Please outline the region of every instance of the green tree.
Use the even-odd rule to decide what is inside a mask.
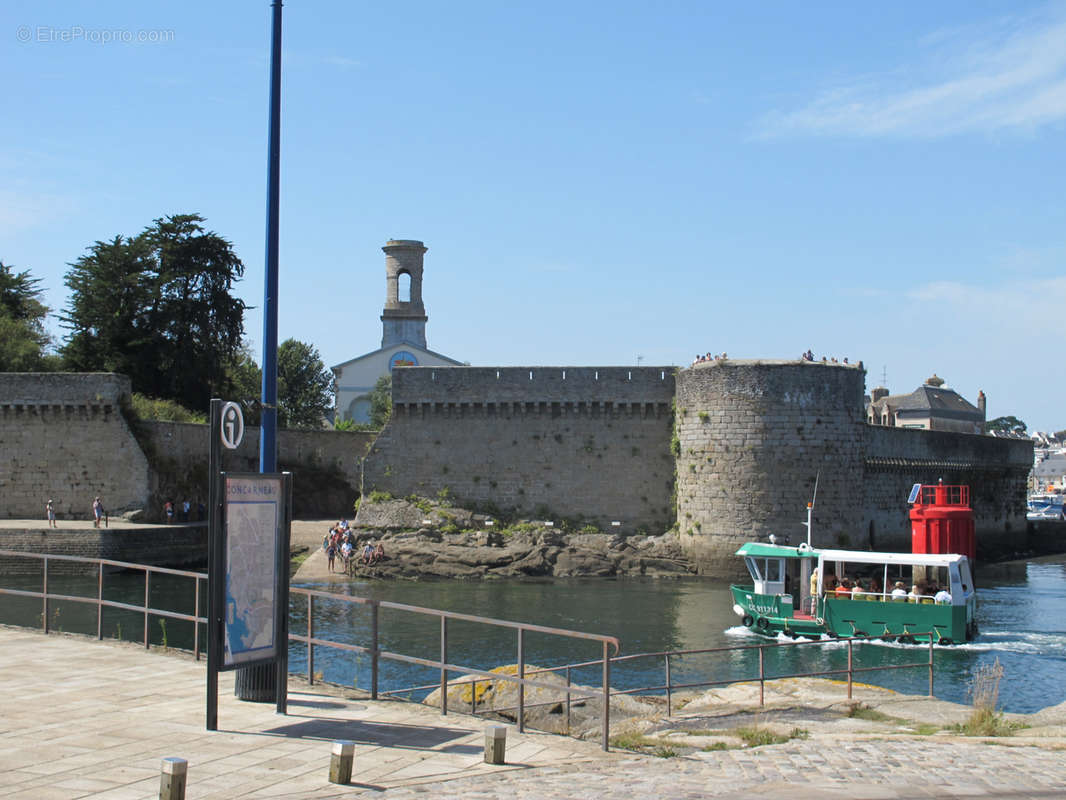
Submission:
[[[311,345],[289,338],[278,347],[277,361],[278,377],[278,423],[281,428],[320,428],[331,407],[334,387],[334,376],[324,365],[317,350]]]
[[[1027,434],[1027,425],[1021,420],[1014,416],[1001,416],[989,421],[985,425],[985,432],[989,433],[993,432],[1010,433],[1021,435]]]
[[[261,370],[255,359],[250,346],[245,344],[238,353],[229,360],[225,367],[226,378],[225,383],[226,387],[222,395],[224,399],[240,402],[245,423],[248,427],[261,425]]]
[[[392,387],[391,374],[379,377],[370,395],[371,408],[370,415],[371,428],[379,430],[383,429],[391,417],[392,409]]]
[[[52,342],[44,329],[44,320],[50,309],[41,302],[42,291],[38,287],[41,280],[31,277],[29,271],[15,273],[13,267],[0,263],[0,371],[37,371],[46,366],[45,348]]]
[[[195,214],[161,217],[135,237],[96,242],[72,266],[65,279],[72,296],[61,320],[70,331],[62,353],[70,369],[85,371],[117,371],[130,376],[134,390],[155,398],[171,399],[196,412],[206,408],[209,400],[226,388],[227,367],[240,352],[245,304],[230,293],[245,269],[228,241],[203,227],[204,218]]]

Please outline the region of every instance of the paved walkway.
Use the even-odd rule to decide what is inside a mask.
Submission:
[[[598,744],[545,734],[508,732],[507,766],[495,767],[482,763],[484,722],[460,715],[441,716],[433,710],[398,701],[358,701],[304,691],[292,684],[288,717],[276,716],[272,704],[243,703],[232,697],[232,672],[222,675],[218,732],[204,730],[205,663],[124,644],[0,627],[0,797],[36,799],[95,797],[121,800],[158,797],[160,759],[179,756],[189,761],[187,798],[348,798],[363,795],[396,798],[664,798],[707,797],[820,799],[967,797],[1048,798],[1066,796],[1066,761],[1061,740],[1048,741],[1043,748],[915,738],[835,742],[794,740],[788,744],[751,750],[714,751],[671,760],[600,751]],[[356,766],[350,787],[327,783],[331,740],[343,738],[356,741]]]

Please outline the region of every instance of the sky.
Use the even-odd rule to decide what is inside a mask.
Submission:
[[[309,342],[329,367],[378,348],[385,295],[384,242],[395,237],[426,243],[424,287],[428,348],[473,365],[688,365],[697,352],[728,353],[731,358],[797,358],[803,351],[865,363],[868,386],[909,393],[934,372],[972,403],[983,389],[990,417],[1015,414],[1036,431],[1066,429],[1066,375],[1060,354],[1066,326],[1066,2],[727,3],[701,2],[347,2],[291,0],[284,7],[281,160],[279,337]],[[94,241],[135,234],[164,215],[196,212],[233,245],[247,272],[235,292],[255,308],[246,315],[246,337],[261,358],[271,8],[268,2],[6,2],[0,10],[0,58],[6,123],[0,127],[0,260],[41,279],[45,303],[59,313],[69,300],[63,276]],[[65,333],[53,316],[48,324],[59,342]]]

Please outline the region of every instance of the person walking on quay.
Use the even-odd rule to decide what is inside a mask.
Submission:
[[[99,496],[96,496],[92,504],[92,508],[94,524],[94,528],[99,528],[102,516],[103,516],[103,508]]]
[[[51,498],[47,501],[46,510],[47,520],[50,528],[57,528],[53,501]]]

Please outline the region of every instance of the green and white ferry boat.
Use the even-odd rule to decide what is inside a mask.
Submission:
[[[812,548],[804,543],[796,547],[752,542],[744,544],[735,554],[744,558],[753,583],[731,586],[734,602],[733,608],[745,626],[762,635],[816,638],[860,636],[887,637],[903,641],[949,644],[972,640],[976,634],[976,596],[968,557],[956,554],[891,553]],[[914,588],[934,584],[941,589],[935,594],[924,594]],[[911,591],[902,592],[897,585],[907,586]],[[862,588],[852,588],[857,581]]]

